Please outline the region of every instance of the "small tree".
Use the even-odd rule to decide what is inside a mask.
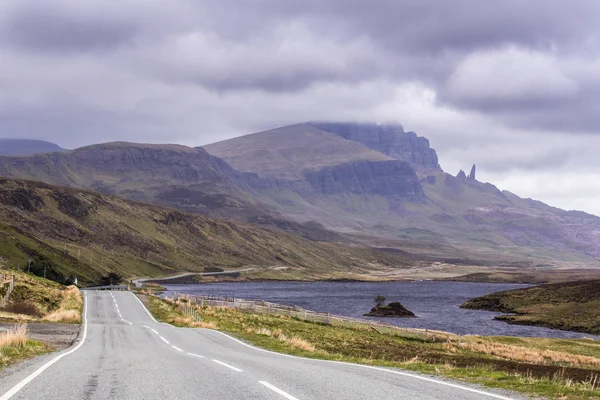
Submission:
[[[376,307],[382,307],[386,300],[386,298],[384,296],[380,295],[378,295],[374,300]]]

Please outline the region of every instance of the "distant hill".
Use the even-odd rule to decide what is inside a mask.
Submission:
[[[0,156],[20,156],[41,153],[64,152],[66,150],[53,143],[39,140],[23,139],[6,139],[0,138]]]
[[[287,179],[301,179],[306,172],[318,170],[325,167],[359,161],[379,161],[392,160],[394,159],[354,141],[346,140],[335,134],[321,130],[309,124],[299,124],[248,135],[204,146],[209,153],[225,160],[234,168],[243,171],[254,172],[264,177]]]
[[[0,179],[0,254],[9,265],[24,268],[30,258],[35,269],[47,269],[47,274],[55,279],[75,275],[83,283],[94,282],[113,270],[126,277],[168,275],[183,271],[202,272],[206,266],[232,269],[244,267],[258,267],[257,277],[298,279],[355,278],[383,267],[399,268],[410,264],[402,255],[368,248],[311,241],[292,234],[277,232],[248,224],[213,219],[164,207],[138,203],[94,192],[53,186],[37,182]]]
[[[436,153],[427,140],[396,125],[338,123],[311,123],[295,125],[249,135],[206,146],[213,154],[204,149],[175,145],[154,145],[119,142],[95,145],[61,153],[40,154],[20,157],[0,157],[0,176],[41,181],[56,185],[76,187],[219,218],[247,222],[291,232],[313,240],[365,244],[395,249],[418,255],[422,259],[466,264],[535,266],[546,269],[566,267],[588,268],[600,266],[600,218],[580,212],[568,212],[500,190],[492,184],[477,181],[475,167],[470,174],[451,175],[440,169]]]
[[[421,254],[453,256],[460,258],[506,260],[530,260],[532,265],[599,265],[596,259],[600,257],[600,218],[588,214],[568,212],[503,192],[491,184],[477,181],[474,166],[468,176],[464,173],[456,176],[446,173],[440,168],[437,155],[427,139],[405,131],[402,126],[361,123],[316,122],[294,125],[248,135],[206,146],[207,151],[231,163],[233,167],[247,173],[257,173],[271,183],[251,187],[250,193],[286,217],[297,221],[316,220],[328,228],[352,234],[371,242],[399,248]],[[284,181],[272,182],[275,177],[285,177]]]

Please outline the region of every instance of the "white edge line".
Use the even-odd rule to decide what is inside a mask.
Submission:
[[[172,348],[180,352],[185,352],[183,350],[175,346],[172,346]]]
[[[141,304],[143,308],[150,317],[155,323],[160,324],[166,325],[174,328],[172,325],[165,323],[157,321],[154,317],[149,311],[148,309],[143,303],[136,295],[131,292],[127,292],[129,293]]]
[[[164,343],[169,344],[170,344],[164,337],[160,336],[160,338]],[[2,400],[1,398],[0,400]]]
[[[218,360],[212,359],[212,361],[228,368],[237,372],[244,372],[241,369],[237,368],[225,363]]]
[[[300,357],[296,356],[279,353],[272,351],[263,349],[250,345],[222,332],[215,330],[203,328],[198,328],[215,332],[224,336],[242,345],[255,350],[272,354],[283,357],[293,358],[302,360],[336,364],[369,369],[393,374],[407,377],[427,382],[462,390],[482,395],[492,398],[504,400],[514,400],[514,399],[500,395],[471,388],[422,376],[417,375],[405,372],[392,370],[384,368],[352,363],[339,361],[324,360]],[[148,315],[156,322],[159,323],[152,315],[146,307],[137,296],[130,292],[134,296],[143,307]],[[166,325],[173,327],[172,325],[164,323],[160,323]]]
[[[383,368],[340,361],[336,361],[307,358],[284,354],[252,346],[237,339],[229,335],[219,331],[204,328],[204,330],[212,331],[222,335],[242,345],[255,350],[272,354],[284,357],[299,359],[307,361],[312,361],[336,364],[364,368],[389,373],[412,378],[428,382],[459,389],[493,398],[504,400],[514,400],[514,399],[507,397],[455,384],[421,376],[405,372],[392,370]]]
[[[57,362],[61,359],[77,351],[85,342],[87,335],[87,312],[88,308],[86,299],[88,294],[84,293],[84,322],[83,335],[81,340],[79,344],[74,348],[54,358],[45,364],[30,375],[24,379],[6,393],[0,397],[0,400],[8,400],[16,394],[22,389],[29,383],[51,366]]]
[[[297,398],[282,390],[276,387],[265,381],[260,381],[258,382],[273,391],[279,394],[285,398],[289,400],[298,400]]]
[[[192,353],[187,353],[188,355],[199,358],[206,358],[203,356]]]

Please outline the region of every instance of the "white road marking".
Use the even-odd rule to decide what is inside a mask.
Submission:
[[[164,343],[169,344],[170,344],[164,337],[160,336],[160,338]]]
[[[206,358],[203,356],[192,353],[187,353],[188,355],[199,358]]]
[[[158,335],[158,332],[154,329],[150,328],[152,332]]]
[[[335,364],[340,365],[345,365],[353,367],[369,369],[415,379],[443,386],[450,387],[461,390],[482,395],[491,398],[503,400],[514,400],[514,399],[504,396],[451,383],[425,377],[405,372],[392,370],[383,368],[346,362],[325,360],[311,359],[290,355],[275,352],[252,346],[222,332],[210,329],[206,329],[224,336],[246,347],[259,351],[264,352],[283,357],[293,358],[301,360]],[[169,324],[159,322],[155,319],[147,308],[136,295],[130,292],[129,293],[134,296],[154,322],[175,328],[177,328]]]
[[[8,400],[16,394],[22,389],[29,383],[51,366],[57,362],[61,359],[77,351],[85,342],[87,335],[87,313],[88,309],[87,302],[87,293],[84,293],[84,320],[83,335],[80,343],[76,347],[71,350],[56,357],[42,366],[30,375],[24,379],[6,393],[0,397],[0,400]]]
[[[258,382],[273,391],[279,394],[285,398],[289,400],[298,400],[297,398],[282,390],[264,381],[260,381]]]
[[[175,346],[172,346],[172,348],[180,352],[183,352],[183,350]]]
[[[233,370],[237,372],[244,372],[241,369],[234,367],[218,360],[213,359],[212,361],[228,368]]]
[[[311,359],[279,353],[273,351],[267,350],[252,346],[222,332],[210,329],[206,329],[222,335],[244,346],[255,350],[272,354],[283,357],[299,359],[301,360],[335,364],[369,369],[394,374],[444,386],[450,387],[489,397],[504,400],[514,400],[514,399],[500,395],[471,388],[447,382],[437,380],[405,372],[386,369],[384,368],[339,361],[322,360],[318,359]]]

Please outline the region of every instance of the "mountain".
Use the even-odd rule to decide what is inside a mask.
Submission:
[[[66,150],[53,143],[39,140],[23,139],[6,139],[0,138],[0,156],[18,156],[35,154],[40,153],[64,152]]]
[[[396,159],[407,161],[419,169],[434,170],[441,171],[436,151],[430,147],[430,143],[426,138],[417,136],[415,132],[405,132],[403,127],[398,124],[387,125],[383,124],[324,122],[316,122],[307,124],[323,131],[332,133],[350,141],[359,142],[371,149]]]
[[[137,201],[161,204],[217,217],[226,217],[236,214],[240,220],[268,213],[269,209],[235,186],[235,181],[221,171],[222,166],[204,150],[176,145],[161,145],[115,142],[85,147],[61,153],[39,154],[22,157],[0,157],[0,176],[41,181],[54,185],[76,187],[124,197]]]
[[[257,133],[212,144],[203,148],[211,154],[221,158],[237,170],[254,172],[263,177],[283,179],[301,179],[306,172],[320,170],[321,168],[359,161],[381,161],[390,160],[394,158],[373,150],[353,141],[347,140],[335,134],[321,130],[308,124],[299,124]]]
[[[114,270],[126,277],[137,276],[161,276],[183,271],[201,272],[206,268],[218,268],[232,269],[246,267],[257,267],[256,276],[263,278],[296,279],[363,278],[380,269],[404,267],[411,264],[399,253],[362,247],[316,242],[291,234],[264,229],[253,225],[208,218],[196,213],[186,213],[170,208],[139,203],[95,192],[48,185],[43,183],[0,178],[0,254],[9,265],[25,267],[31,259],[31,269],[46,270],[48,275],[59,281],[68,276],[77,276],[82,283],[96,282],[103,275]]]
[[[396,247],[420,254],[483,260],[528,261],[530,265],[598,265],[596,260],[600,255],[600,218],[588,214],[563,211],[501,191],[492,184],[476,181],[474,165],[468,177],[464,172],[457,177],[446,173],[439,166],[437,154],[426,139],[395,125],[319,122],[295,125],[249,135],[206,146],[208,152],[229,162],[232,167],[246,173],[257,173],[262,181],[271,181],[270,185],[255,185],[248,190],[253,196],[288,218],[298,221],[318,220],[327,228],[353,235],[374,244]],[[320,142],[324,147],[335,146],[335,156],[330,158],[327,151],[320,151]]]
[[[583,268],[600,266],[600,218],[585,213],[564,211],[502,191],[491,184],[477,181],[473,167],[470,174],[451,175],[440,169],[436,153],[427,140],[396,125],[338,123],[305,123],[253,134],[198,148],[175,145],[155,145],[118,142],[91,146],[61,153],[41,154],[19,157],[0,157],[0,176],[16,179],[38,180],[55,185],[77,187],[148,203],[158,204],[215,217],[257,224],[294,233],[313,240],[359,244],[398,249],[428,260],[448,261],[454,263],[535,266],[542,268],[576,267]]]

